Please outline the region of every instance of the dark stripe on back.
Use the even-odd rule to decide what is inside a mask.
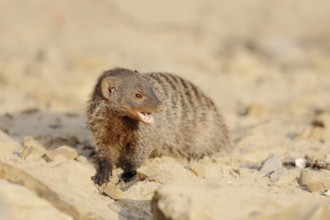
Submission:
[[[150,73],[145,75],[149,76],[156,84],[158,84],[164,94],[169,97],[173,106],[180,105],[183,107],[195,107],[201,105],[212,109],[216,108],[212,100],[205,96],[203,92],[196,86],[190,82],[186,80],[181,77],[175,75],[164,73]]]
[[[183,87],[184,88],[187,90],[191,89],[190,88],[189,84],[191,84],[187,82],[187,81],[180,77],[177,78],[180,80],[180,83]]]
[[[183,94],[182,94],[184,97],[185,102],[189,103],[190,106],[192,106],[196,105],[195,99],[196,99],[195,95],[191,92],[193,85],[191,83],[184,79],[180,77],[177,77],[182,88],[183,92]]]
[[[145,75],[149,77],[148,78],[152,81],[152,85],[160,90],[162,94],[163,93],[166,96],[168,96],[168,92],[166,88],[164,86],[165,82],[166,83],[163,78],[160,77],[160,74],[154,73],[149,73],[151,74],[147,74]],[[158,98],[160,98],[159,96]]]
[[[160,77],[158,76],[160,75],[153,74],[149,74],[146,76],[149,76],[152,80],[156,81],[159,85],[161,85],[165,82],[163,81],[162,81]]]
[[[183,84],[183,79],[181,77],[173,75],[170,76],[173,78],[177,85],[177,90],[176,88],[178,98],[179,98],[180,103],[181,101],[181,106],[185,106],[190,102],[190,98],[188,96],[186,90],[187,92],[187,90]]]
[[[196,88],[198,87],[192,84],[191,85],[191,89],[195,97],[200,98],[201,96],[200,97],[200,92],[198,88]]]
[[[168,74],[161,74],[160,76],[165,79],[166,82],[172,87],[173,91],[176,91],[177,89],[177,84],[174,79],[172,75]]]
[[[177,88],[178,86],[174,79],[172,75],[163,73],[158,73],[157,76],[158,77],[163,81],[162,86],[165,89],[163,90],[167,90],[168,95],[170,103],[174,108],[177,104],[177,97],[178,91],[177,93],[178,88]],[[179,113],[177,111],[173,113],[175,114]]]

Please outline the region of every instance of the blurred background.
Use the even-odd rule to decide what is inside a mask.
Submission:
[[[293,0],[281,1],[259,0],[210,0],[154,1],[150,0],[130,1],[108,0],[89,1],[85,0],[75,1],[59,0],[55,1],[37,0],[22,1],[14,0],[0,0],[0,113],[13,113],[35,108],[51,111],[71,111],[84,113],[85,103],[98,75],[103,71],[115,67],[125,67],[135,69],[141,72],[158,71],[175,73],[192,81],[213,97],[230,120],[242,114],[268,115],[274,112],[292,115],[300,114],[304,115],[316,110],[329,109],[330,75],[330,2],[326,0]]]

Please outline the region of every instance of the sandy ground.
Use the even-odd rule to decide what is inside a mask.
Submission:
[[[187,1],[94,1],[33,1],[0,0],[0,219],[150,219],[154,217],[172,219],[329,219],[330,213],[329,200],[323,193],[330,188],[330,173],[327,169],[315,169],[284,166],[284,162],[306,157],[313,162],[317,160],[330,164],[330,98],[330,38],[329,19],[330,3],[326,0],[309,1],[305,0],[291,0],[284,2],[227,0]],[[136,69],[142,72],[159,71],[176,73],[195,83],[214,99],[221,110],[232,132],[234,146],[230,151],[214,157],[192,162],[182,161],[167,157],[149,159],[139,171],[139,178],[126,185],[117,182],[120,171],[115,169],[114,179],[102,196],[89,178],[96,172],[91,160],[93,148],[89,133],[85,126],[85,103],[98,75],[104,70],[118,66]],[[270,169],[262,162],[272,156]]]

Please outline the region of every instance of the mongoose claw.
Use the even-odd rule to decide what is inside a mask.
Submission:
[[[130,181],[133,177],[137,174],[136,171],[132,171],[128,172],[124,172],[121,176],[121,179],[125,181],[126,182]]]
[[[100,186],[102,186],[104,184],[109,182],[110,178],[110,177],[109,173],[105,172],[98,172],[96,175],[91,177],[92,181],[96,184]]]

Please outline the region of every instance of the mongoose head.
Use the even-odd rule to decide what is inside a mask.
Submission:
[[[129,117],[144,123],[145,124],[150,124],[154,122],[153,118],[152,113],[157,113],[165,111],[165,107],[155,94],[152,87],[143,76],[143,75],[135,71],[128,70],[128,69],[117,68],[112,70],[104,72],[99,79],[98,84],[96,89],[98,90],[97,94],[101,95],[101,98],[106,101],[107,105],[110,110],[115,112],[119,115]]]

